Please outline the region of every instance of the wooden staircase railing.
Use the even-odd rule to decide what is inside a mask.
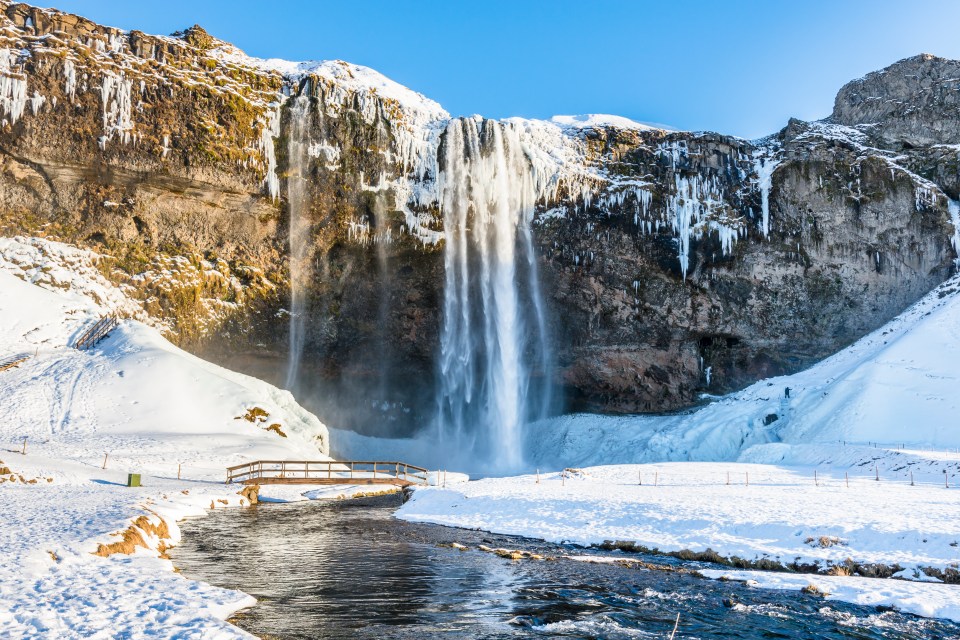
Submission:
[[[31,357],[30,354],[23,353],[5,357],[0,360],[0,371],[4,371],[15,367],[22,363]]]
[[[313,484],[326,485],[343,484],[350,485],[373,484],[387,484],[403,486],[428,484],[428,469],[394,461],[254,461],[227,468],[227,483],[239,482],[243,484]]]
[[[118,325],[118,318],[112,313],[102,317],[92,326],[83,333],[74,343],[74,348],[81,350],[86,350],[92,348],[100,341],[107,337],[112,330]]]

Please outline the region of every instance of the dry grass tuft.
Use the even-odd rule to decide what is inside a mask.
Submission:
[[[244,498],[252,505],[257,504],[259,501],[258,496],[260,487],[257,485],[246,485],[242,489],[236,493]]]
[[[274,423],[266,428],[267,431],[276,433],[279,436],[285,438],[288,436],[283,432],[280,424]]]
[[[815,585],[810,584],[800,589],[801,593],[817,597],[825,598],[831,594],[822,590]]]
[[[269,415],[270,414],[260,407],[255,407],[248,409],[244,415],[236,417],[235,419],[242,419],[252,423],[265,422]]]
[[[143,533],[155,536],[160,540],[157,550],[163,558],[168,547],[164,542],[170,538],[170,533],[166,523],[161,517],[158,524],[153,523],[147,515],[141,515],[128,528],[121,533],[122,539],[116,542],[108,544],[101,543],[94,555],[105,557],[118,553],[129,555],[133,553],[137,547],[149,548]]]
[[[847,543],[838,537],[832,536],[819,536],[818,538],[808,537],[805,541],[806,544],[816,547],[825,548],[836,546],[845,546]]]

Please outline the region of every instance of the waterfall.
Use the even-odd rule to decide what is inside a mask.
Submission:
[[[304,93],[292,99],[289,114],[287,152],[288,158],[287,189],[289,220],[289,262],[291,298],[289,314],[289,356],[285,387],[289,389],[294,389],[298,381],[301,359],[304,347],[306,311],[305,306],[306,285],[311,274],[310,227],[307,202],[309,130],[310,98]]]
[[[548,382],[550,361],[544,306],[541,299],[530,225],[538,195],[531,164],[524,152],[518,132],[509,125],[473,118],[450,121],[441,147],[438,186],[445,233],[445,290],[439,371],[437,431],[445,455],[466,454],[472,463],[483,462],[485,470],[512,471],[523,466],[523,426],[529,419],[543,417],[550,403],[550,384],[544,381],[538,394],[533,379],[538,371]]]

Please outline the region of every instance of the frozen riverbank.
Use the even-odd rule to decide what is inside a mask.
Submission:
[[[960,619],[960,585],[934,585],[942,579],[957,581],[960,545],[960,490],[928,482],[911,486],[908,481],[883,478],[876,482],[874,465],[850,467],[848,487],[844,472],[814,473],[815,468],[731,463],[669,463],[652,465],[624,465],[587,468],[570,473],[531,475],[491,479],[419,490],[398,512],[399,518],[560,542],[646,550],[739,565],[847,575],[876,575],[927,581],[941,604],[934,608],[917,606],[916,597],[891,598],[889,603],[915,613]],[[898,582],[860,580],[836,592],[841,599],[864,589],[896,589]],[[940,468],[956,468],[957,455],[945,460],[928,460],[925,466],[932,479]],[[905,592],[914,597],[924,584],[912,584]]]

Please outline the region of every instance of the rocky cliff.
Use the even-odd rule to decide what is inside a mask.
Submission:
[[[0,1],[0,226],[5,234],[45,235],[97,249],[105,275],[127,287],[181,344],[214,359],[282,383],[288,346],[291,283],[303,282],[304,354],[300,390],[327,423],[374,431],[407,431],[426,422],[433,408],[444,279],[440,162],[449,116],[439,105],[365,68],[336,61],[303,64],[253,59],[195,27],[166,38],[108,28],[68,14]],[[609,118],[483,123],[506,129],[526,155],[536,201],[532,227],[554,354],[550,370],[537,372],[565,388],[565,407],[613,411],[665,411],[690,406],[704,393],[725,393],[764,376],[794,371],[837,350],[889,319],[946,278],[956,257],[959,146],[957,62],[918,55],[841,88],[832,117],[820,122],[792,121],[776,135],[754,142],[712,133],[670,132]],[[308,240],[291,261],[290,228],[302,223]]]

